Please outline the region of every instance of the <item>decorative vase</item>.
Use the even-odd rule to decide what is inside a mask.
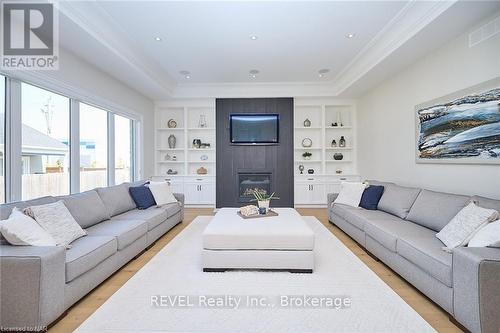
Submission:
[[[345,136],[341,136],[340,140],[339,141],[339,147],[346,147],[346,141],[344,137]]]
[[[168,138],[168,145],[170,149],[174,149],[176,144],[176,138],[172,133]]]
[[[334,160],[342,160],[343,158],[343,154],[341,153],[335,153],[333,156]]]
[[[335,139],[333,139],[331,143],[331,147],[337,147],[337,144]]]
[[[204,115],[200,115],[199,122],[198,126],[201,128],[203,128],[207,127],[207,125],[206,116]]]
[[[265,208],[267,213],[268,209],[269,211],[270,201],[271,200],[264,200],[262,201],[258,200],[258,204],[259,208]]]
[[[305,127],[309,127],[311,126],[311,122],[310,120],[306,118],[303,123],[304,128]]]

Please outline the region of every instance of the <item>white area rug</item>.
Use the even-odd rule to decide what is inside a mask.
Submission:
[[[314,274],[295,274],[284,272],[233,271],[222,273],[204,273],[201,269],[201,233],[212,217],[199,216],[134,276],[78,328],[78,332],[276,332],[434,332],[433,328],[340,242],[315,217],[304,217],[315,233],[315,252],[316,268]],[[352,301],[349,308],[288,308],[281,306],[280,297],[288,295],[298,295],[346,297]],[[202,304],[198,303],[204,295],[211,295],[240,297],[245,305],[245,295],[261,296],[269,301],[265,307],[227,307],[206,308],[207,300]],[[187,305],[177,298],[177,308],[152,306],[151,296],[163,295],[166,303],[177,295],[187,295],[193,307]]]

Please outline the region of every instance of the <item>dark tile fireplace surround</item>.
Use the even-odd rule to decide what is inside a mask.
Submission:
[[[254,198],[252,191],[256,189],[270,193],[275,192],[280,199],[272,201],[272,207],[293,207],[294,198],[293,121],[293,98],[230,98],[230,99],[216,99],[216,207],[239,207],[251,203]],[[266,114],[264,113],[279,114],[279,143],[268,145],[236,145],[230,143],[230,127],[229,120],[231,114]]]

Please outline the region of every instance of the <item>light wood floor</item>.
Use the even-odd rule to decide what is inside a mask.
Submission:
[[[193,219],[200,215],[213,215],[213,209],[186,209],[184,222],[178,225],[158,240],[156,244],[137,258],[126,265],[69,309],[66,315],[51,328],[48,332],[71,332],[75,329],[96,310],[114,293],[123,285],[155,255],[189,224]],[[375,260],[371,257],[354,241],[338,228],[329,223],[326,209],[298,209],[302,216],[315,216],[362,261],[373,271],[432,326],[439,332],[463,332],[449,320],[448,314],[382,263]]]

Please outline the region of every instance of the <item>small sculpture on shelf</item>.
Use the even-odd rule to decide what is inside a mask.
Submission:
[[[175,149],[176,143],[176,139],[175,135],[171,134],[168,138],[168,145],[170,149]]]
[[[204,161],[208,160],[209,156],[208,158],[208,155],[201,155],[200,158],[200,160]]]
[[[304,152],[302,155],[305,160],[310,160],[312,155],[312,153],[308,152]]]
[[[314,169],[310,168],[312,169],[308,169],[308,174],[314,174]]]
[[[342,169],[336,169],[335,173],[336,171],[336,174],[342,174],[343,170],[342,172]]]
[[[206,116],[202,114],[203,115],[200,115],[198,127],[201,128],[206,128],[207,126]]]
[[[198,149],[200,148],[202,143],[201,140],[202,139],[194,139],[192,145],[193,143],[193,148],[197,148]]]
[[[171,158],[173,162],[174,161],[177,161],[177,157],[174,153]]]
[[[331,147],[333,147],[333,148],[337,147],[337,143],[335,139],[333,139],[331,143]]]
[[[197,174],[202,175],[206,175],[208,172],[208,170],[202,166],[203,167],[201,167],[196,170]]]
[[[308,148],[312,146],[312,140],[309,138],[305,138],[301,141],[303,142],[301,143],[303,147]]]
[[[173,169],[168,169],[167,172],[168,175],[175,175],[179,173],[175,170]]]
[[[341,153],[334,153],[333,155],[333,159],[336,160],[342,160],[343,158],[343,154]]]
[[[167,127],[170,128],[176,128],[177,126],[177,122],[173,119],[169,119],[167,123]]]
[[[339,147],[345,148],[346,146],[346,141],[344,137],[345,136],[341,136],[340,140],[339,141]]]
[[[304,168],[305,170],[304,165],[300,164],[298,167],[298,168],[300,172],[300,174],[303,174]]]
[[[303,123],[304,128],[305,127],[309,127],[311,126],[311,122],[310,120],[306,118]]]

